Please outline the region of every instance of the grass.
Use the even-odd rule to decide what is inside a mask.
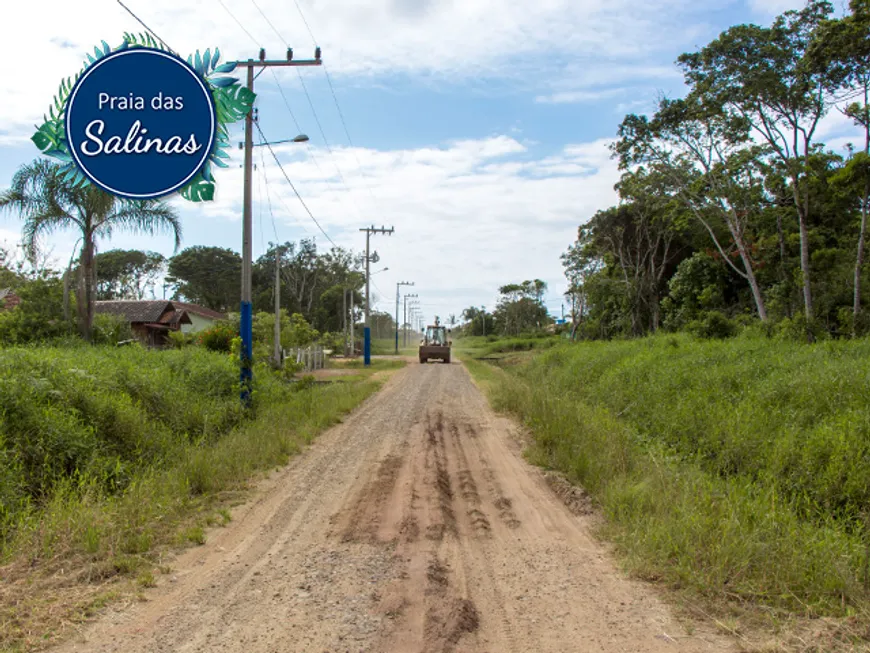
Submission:
[[[472,361],[470,366],[498,408],[522,418],[534,438],[529,456],[537,464],[560,471],[585,488],[599,503],[607,520],[603,533],[616,543],[629,569],[641,577],[658,580],[717,604],[762,606],[769,614],[835,618],[862,625],[841,633],[844,646],[851,646],[859,629],[866,637],[870,602],[870,531],[867,523],[870,486],[870,341],[824,343],[813,346],[748,339],[701,343],[686,336],[665,336],[632,341],[568,344],[552,348],[519,365],[495,367]]]
[[[492,335],[488,336],[467,336],[457,340],[455,344],[458,350],[475,357],[498,358],[502,355],[519,352],[538,351],[551,348],[565,341],[559,336],[542,333],[534,335],[506,338]]]
[[[193,348],[159,352],[133,348],[58,347],[0,349],[0,522],[1,526],[0,649],[34,650],[55,640],[63,624],[83,618],[97,599],[111,590],[120,575],[139,587],[148,587],[153,569],[163,567],[162,559],[169,547],[204,544],[209,525],[225,525],[231,518],[227,505],[239,499],[256,473],[281,465],[380,386],[372,376],[385,365],[361,371],[351,383],[310,385],[283,383],[264,366],[255,369],[254,409],[246,416],[239,409],[235,360]]]

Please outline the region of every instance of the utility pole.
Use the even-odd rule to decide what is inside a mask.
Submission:
[[[408,319],[408,298],[415,298],[419,295],[415,294],[405,294],[403,297],[404,314],[403,329],[403,346],[407,347],[407,332],[409,324]]]
[[[350,312],[349,316],[350,320],[350,354],[352,358],[355,354],[355,334],[354,301],[354,288],[349,288],[350,306]]]
[[[280,292],[280,249],[276,242],[275,257],[276,255],[275,269],[274,292],[274,311],[275,315],[274,332],[273,336],[274,340],[274,347],[273,351],[274,365],[277,370],[283,366],[283,352],[280,341],[281,336]]]
[[[485,330],[486,323],[485,320],[486,317],[485,306],[481,306],[482,328],[482,335],[484,336],[486,335]]]
[[[401,282],[397,282],[396,303],[396,319],[395,342],[395,354],[398,355],[399,351],[399,314],[400,292],[400,286],[414,286],[414,282],[399,281]]]
[[[341,288],[341,333],[344,337],[344,350],[342,353],[347,357],[347,289],[343,285]]]
[[[253,126],[253,106],[245,118],[244,165],[244,183],[242,265],[240,319],[240,335],[242,341],[240,382],[242,404],[249,407],[253,381],[252,364],[252,215]],[[259,60],[236,61],[236,65],[247,69],[247,88],[252,94],[254,90],[254,68],[262,68],[278,66],[318,66],[322,64],[320,47],[315,47],[315,59],[293,61],[293,51],[288,47],[286,60],[278,60],[266,61],[264,48],[259,50]]]
[[[366,253],[365,257],[366,269],[366,286],[364,340],[364,365],[368,366],[371,362],[371,345],[370,312],[370,263],[373,259],[370,255],[370,236],[377,233],[391,235],[394,231],[393,227],[387,229],[384,227],[378,228],[371,226],[358,230],[366,232]],[[376,262],[380,259],[375,259]]]

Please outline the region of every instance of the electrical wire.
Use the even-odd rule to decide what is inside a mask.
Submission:
[[[333,85],[325,63],[321,64],[331,92],[342,125],[357,164],[358,170],[363,178],[370,195],[377,205],[377,201],[370,187],[365,178],[360,161],[356,153],[356,148],[351,137]],[[309,24],[299,4],[298,0],[293,1],[301,18],[308,32],[314,46],[317,47],[317,41]]]
[[[334,187],[333,183],[320,166],[318,159],[315,155],[314,149],[309,141],[306,143],[309,156],[315,165],[318,171],[323,177],[330,189],[337,194],[336,196],[343,204],[345,196]],[[296,118],[278,78],[273,69],[269,68],[278,88],[280,94],[298,132],[301,133],[303,132]],[[358,215],[360,214],[355,204],[353,205]],[[349,189],[345,185],[345,190],[349,193]]]
[[[332,158],[332,160],[341,181],[349,194],[351,193],[350,188],[346,181],[339,165],[326,136],[313,102],[309,93],[303,77],[300,70],[297,67],[296,72],[304,93],[306,97],[319,131],[327,150]],[[272,22],[266,15],[257,3],[256,0],[251,0],[252,3],[272,30],[281,41],[286,44],[287,42],[283,35],[280,33]],[[354,204],[354,208],[361,219],[362,217],[358,207]],[[273,74],[277,83],[277,77]],[[309,35],[311,31],[309,27]],[[285,97],[285,105],[287,103]],[[297,9],[299,9],[298,4],[297,5]],[[298,129],[298,123],[296,123]]]
[[[146,31],[152,35],[158,41],[171,52],[177,55],[177,52],[174,50],[150,28],[130,9],[121,0],[117,0],[118,4],[123,8],[138,22],[144,27]]]
[[[335,161],[334,156],[325,135],[299,70],[296,71],[307,97],[320,132],[336,167],[339,176],[348,194],[350,194],[350,190],[339,167]],[[274,70],[269,69],[286,106],[297,129],[301,134],[302,130],[290,105],[283,88]],[[228,7],[224,4],[223,0],[218,0],[225,11],[232,19],[247,35],[258,48],[260,44],[242,24]],[[251,0],[256,9],[282,42],[286,42],[283,37],[255,0]],[[322,169],[317,159],[314,155],[314,151],[310,143],[307,143],[308,149],[311,159],[332,190],[332,183]],[[361,218],[361,214],[357,206],[352,204],[355,211]]]
[[[271,145],[266,140],[261,129],[257,123],[254,123],[264,142],[264,144],[269,150],[282,173],[285,178],[290,185],[300,202],[305,209],[309,216],[327,239],[334,247],[338,247],[334,241],[329,236],[314,216],[290,179],[273,149]]]
[[[224,3],[223,0],[218,0],[219,3],[223,8],[226,12],[233,20],[248,36],[254,44],[259,47],[259,43],[244,26],[235,16]]]

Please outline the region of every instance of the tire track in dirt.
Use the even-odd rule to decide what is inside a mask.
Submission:
[[[228,528],[210,533],[207,546],[183,554],[175,564],[175,582],[164,579],[146,603],[110,613],[67,644],[61,651],[173,652],[438,653],[560,653],[568,651],[712,652],[734,650],[726,639],[706,634],[687,635],[648,587],[625,579],[616,571],[605,549],[590,536],[589,518],[571,513],[556,497],[542,475],[523,461],[511,437],[512,423],[495,416],[461,365],[410,365],[343,423],[322,435],[314,445],[263,486],[261,498],[238,510]]]

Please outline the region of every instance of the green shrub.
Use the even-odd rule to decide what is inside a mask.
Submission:
[[[737,323],[718,311],[707,311],[701,313],[700,319],[689,322],[687,326],[687,331],[701,338],[710,339],[723,339],[732,337],[736,335],[738,330]]]
[[[196,340],[196,334],[192,333],[186,333],[180,330],[176,331],[168,331],[167,336],[168,342],[171,348],[176,349],[180,349],[192,345]]]
[[[118,316],[109,314],[97,313],[93,319],[93,344],[109,344],[113,345],[119,342],[132,339],[133,335],[129,322]]]
[[[198,343],[210,351],[227,353],[231,352],[233,339],[238,336],[238,329],[237,325],[229,321],[219,321],[210,327],[199,332],[197,336]]]

